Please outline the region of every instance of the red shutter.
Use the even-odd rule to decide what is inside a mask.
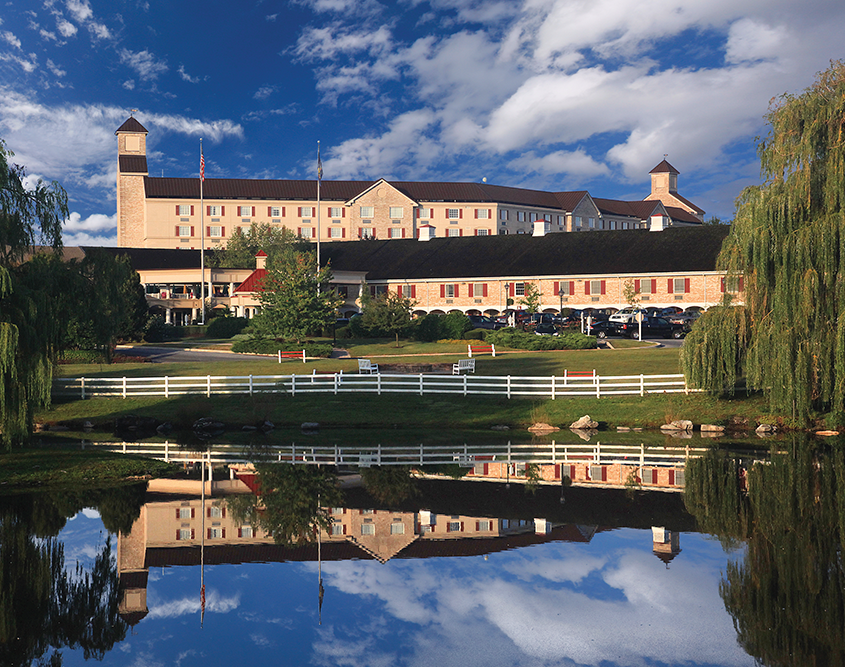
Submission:
[[[690,290],[690,279],[686,277],[684,285],[684,292],[689,294]]]
[[[303,228],[299,227],[297,229],[297,234],[298,236],[302,236],[302,229]]]
[[[191,508],[191,517],[192,519],[195,518],[195,508]]]
[[[668,474],[668,482],[670,486],[674,486],[675,484],[675,470],[673,469],[669,469]]]
[[[210,518],[211,516],[211,508],[209,507],[207,508],[206,509],[206,516]]]
[[[207,208],[206,215],[209,216],[211,215],[211,206],[207,206]]]
[[[191,538],[192,540],[195,539],[195,529],[192,528],[191,531]]]
[[[555,281],[553,284],[553,295],[555,296],[559,296],[560,292],[560,285],[559,281]]]
[[[179,205],[175,205],[175,213],[178,217],[180,214],[179,209]]]
[[[341,229],[342,235],[341,233],[341,238],[345,238],[346,237],[345,230],[346,232],[345,228],[343,228]]]
[[[256,207],[254,206],[252,207],[251,208],[252,212],[252,216],[250,217],[255,217],[256,213]]]
[[[429,209],[429,218],[432,219],[434,218],[434,209],[432,208],[433,209]]]
[[[474,209],[474,218],[477,219],[478,219],[478,209]]]
[[[487,209],[488,213],[488,219],[492,219],[492,209]]]
[[[509,290],[509,296],[514,298],[515,294],[515,283],[510,283]]]
[[[740,276],[739,279],[738,291],[743,293],[744,289],[744,276]]]
[[[483,466],[483,473],[485,476],[489,474],[489,463],[484,463]]]
[[[226,537],[226,529],[224,528],[222,528],[222,538],[225,539]]]
[[[193,216],[194,214],[194,205],[191,205],[190,210],[190,215]]]
[[[286,207],[281,207],[281,217],[285,217],[286,215]]]
[[[363,233],[362,235],[363,230],[359,228],[358,237],[361,238],[363,237]]]
[[[226,516],[226,506],[222,507],[222,517],[225,518]]]
[[[475,285],[471,283],[468,286],[468,296],[472,299],[475,295]]]
[[[180,530],[178,529],[176,529],[176,540],[180,540]],[[177,511],[178,513],[178,510]]]
[[[238,538],[244,537],[243,536],[243,534],[242,527],[239,527],[238,530]]]
[[[454,294],[455,298],[458,298],[459,296],[459,286],[460,285],[456,284],[454,286]]]
[[[463,215],[463,209],[459,209],[459,219],[462,219]]]
[[[298,213],[297,212],[297,217],[302,217],[302,207],[298,207],[297,209]]]
[[[651,294],[655,294],[657,290],[657,280],[655,279],[651,279]]]
[[[190,230],[190,234],[192,238],[195,234],[195,231],[194,226],[191,226]]]
[[[404,228],[402,228],[402,238],[405,238],[406,236],[406,229]]]
[[[464,522],[460,522],[460,529],[462,533],[464,530]]]
[[[175,227],[175,234],[178,238],[179,234],[179,227],[177,224]]]
[[[488,295],[488,287],[487,283],[484,283],[482,287],[482,295],[483,297],[487,297]]]
[[[638,279],[636,279],[634,284],[635,292],[639,293],[641,290],[641,281]]]
[[[607,466],[602,466],[601,469],[601,481],[605,482],[606,480],[607,482]]]
[[[476,532],[479,532],[480,530],[480,521],[476,521],[475,524],[475,528]]]
[[[589,279],[584,281],[585,295],[589,295],[591,294],[590,289],[590,283]]]
[[[212,530],[213,529],[209,528],[207,530],[207,539],[211,539],[212,535]]]
[[[440,289],[440,296],[441,298],[445,298],[445,284],[441,284]]]
[[[345,212],[346,210],[344,206],[343,208],[341,208],[342,213],[341,218],[345,218]]]
[[[723,294],[726,290],[726,279],[727,278],[723,277],[720,280],[720,290]]]
[[[226,235],[226,229],[224,225],[222,228],[221,226],[221,236],[225,237]]]
[[[575,281],[569,281],[569,295],[574,297],[575,293]]]
[[[176,508],[176,518],[177,520],[181,518],[180,515],[180,508]]]
[[[272,217],[272,207],[268,206],[268,210],[267,215],[268,217]],[[240,533],[240,528],[239,531]]]
[[[206,226],[206,236],[209,237],[211,236],[210,230],[210,226]]]
[[[420,210],[419,207],[416,211],[416,218],[419,219],[420,219],[421,208]]]
[[[225,215],[225,206],[221,206],[221,215]]]
[[[561,465],[559,464],[555,464],[554,469],[554,478],[556,479],[560,479],[561,477]]]
[[[601,282],[601,295],[605,295],[606,291],[606,282],[607,281],[603,280]]]
[[[674,290],[673,291],[674,283],[674,279],[671,278],[667,279],[667,293],[672,294]]]
[[[474,236],[478,236],[478,231],[480,230],[476,229],[474,231]]]

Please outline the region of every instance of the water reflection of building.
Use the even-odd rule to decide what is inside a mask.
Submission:
[[[668,566],[671,561],[680,553],[681,549],[679,543],[679,532],[667,530],[663,527],[652,527],[653,541],[653,553]]]
[[[238,522],[228,510],[224,499],[207,500],[204,509],[199,498],[170,499],[145,503],[129,534],[118,535],[117,562],[122,594],[119,611],[130,625],[139,622],[147,614],[146,593],[149,567],[195,566],[201,563],[202,520],[205,513],[204,563],[208,565],[254,562],[317,561],[318,551],[316,542],[297,547],[278,545],[258,527]],[[511,549],[549,542],[589,542],[595,533],[604,529],[595,526],[553,525],[544,519],[506,519],[460,515],[442,515],[426,511],[406,512],[377,509],[330,508],[331,531],[321,531],[321,561],[374,560],[384,563],[391,559],[482,556]]]

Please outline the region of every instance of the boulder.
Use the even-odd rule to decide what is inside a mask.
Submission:
[[[773,434],[778,429],[775,425],[760,423],[754,431],[758,434]]]
[[[623,426],[617,426],[617,429],[616,427],[617,432],[630,432],[632,428]]]
[[[309,432],[318,431],[319,429],[319,423],[315,422],[303,422],[301,425],[301,430]]]
[[[572,433],[576,435],[583,440],[589,442],[591,438],[600,432],[596,429],[571,429]]]
[[[546,423],[535,423],[528,428],[529,432],[536,434],[543,434],[555,432],[560,430],[559,428]]]
[[[815,435],[822,436],[834,436],[839,435],[839,431],[833,430],[820,430],[815,432]]]
[[[709,424],[702,424],[700,428],[702,433],[722,433],[726,430],[724,426]]]
[[[662,425],[660,428],[665,431],[691,431],[693,428],[693,423],[688,420],[675,420],[667,424]]]
[[[160,435],[164,436],[168,435],[172,432],[173,428],[172,424],[169,422],[165,422],[156,427],[156,432]]]
[[[272,422],[268,420],[264,420],[257,425],[257,429],[265,433],[269,432],[275,428],[275,426]]]
[[[204,417],[197,420],[192,426],[192,430],[199,439],[207,440],[220,435],[224,432],[225,428],[224,424],[211,418]]]
[[[591,419],[589,415],[584,415],[579,419],[572,423],[569,428],[572,429],[596,429],[599,423]]]
[[[509,430],[509,426],[501,424],[497,425],[491,426],[491,430],[498,431],[505,431]]]

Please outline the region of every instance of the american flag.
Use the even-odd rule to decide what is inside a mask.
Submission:
[[[201,151],[200,166],[200,175],[201,181],[204,181],[204,166],[205,168],[204,156],[202,152]]]

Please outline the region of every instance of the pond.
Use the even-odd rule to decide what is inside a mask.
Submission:
[[[0,507],[0,665],[86,665],[86,657],[110,665],[288,664],[345,665],[664,665],[842,664],[843,660],[843,533],[845,458],[840,448],[793,442],[774,454],[751,457],[713,450],[686,462],[685,493],[609,484],[593,489],[580,482],[530,485],[531,480],[483,481],[464,471],[463,477],[412,476],[406,467],[341,468],[262,463],[205,498],[198,483],[154,493],[155,484],[1,497]]]

